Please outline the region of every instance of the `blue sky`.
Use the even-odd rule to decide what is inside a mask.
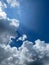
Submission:
[[[21,2],[21,6],[20,7],[21,7],[21,14],[18,15],[20,16],[20,28],[22,29],[20,33],[23,32],[23,33],[25,32],[28,36],[30,38],[31,37],[31,39],[29,40],[34,41],[36,39],[40,38],[41,40],[45,40],[46,42],[49,42],[49,29],[48,29],[49,28],[49,1],[48,0],[45,0],[45,1],[44,0],[41,0],[41,1],[34,1],[34,0],[30,0],[28,1],[28,0],[26,0]],[[24,27],[24,30],[23,30]],[[22,27],[22,28],[21,28]],[[19,30],[20,31],[20,30]]]

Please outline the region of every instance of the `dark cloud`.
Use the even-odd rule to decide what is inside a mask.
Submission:
[[[28,65],[45,65],[40,61],[42,60],[36,60],[36,61],[26,64]]]

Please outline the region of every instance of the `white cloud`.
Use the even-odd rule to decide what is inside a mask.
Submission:
[[[13,22],[10,22],[10,25],[15,27],[19,27],[19,20],[13,19],[10,20]]]
[[[19,1],[15,0],[7,0],[7,3],[10,4],[11,7],[15,7],[18,6],[19,8],[20,4]]]
[[[19,26],[19,20],[13,19],[9,19],[4,11],[0,11],[0,43],[3,43],[8,44],[11,37],[11,36],[14,37],[15,36],[16,37],[17,36],[16,31]]]
[[[35,46],[32,42],[26,41],[24,41],[22,45],[22,46],[17,49],[16,47],[12,47],[11,49],[10,45],[6,45],[2,44],[4,45],[0,44],[0,53],[1,51],[0,56],[0,65],[37,65],[35,64],[40,65],[44,65],[42,64],[47,65],[49,64],[49,44],[48,44],[42,41],[38,40],[35,42]]]
[[[24,33],[22,36],[17,39],[17,41],[22,40],[20,41],[24,41],[28,38],[27,37]]]
[[[0,1],[0,8],[7,8],[7,6],[4,2]]]
[[[13,47],[15,48],[11,48],[8,44],[7,46],[3,45],[3,47],[0,43],[0,52],[1,50],[0,57],[0,65],[9,65],[11,62],[13,65],[14,60],[13,62],[14,58],[14,57],[17,53],[17,48]],[[12,58],[13,58],[13,59],[12,60]]]
[[[16,27],[13,23],[13,25],[9,25],[13,22],[13,20],[4,19],[0,19],[0,44],[1,42],[6,44],[10,42],[9,41],[12,35],[12,37],[16,36],[15,37],[17,36],[16,31],[19,26],[19,22],[17,21],[18,22],[14,21],[16,24]],[[16,19],[15,18],[15,20],[16,20]]]
[[[1,2],[0,0],[0,19],[6,19],[7,18],[7,14],[3,11],[3,8],[7,8],[6,4]]]
[[[3,11],[0,9],[0,19],[6,19],[7,18],[7,14]]]
[[[4,9],[2,8],[6,8],[6,4],[4,2],[0,1],[0,43],[3,43],[8,44],[11,36],[14,36],[12,37],[16,36],[16,31],[19,26],[19,20],[13,19],[8,18],[6,12],[2,10]]]

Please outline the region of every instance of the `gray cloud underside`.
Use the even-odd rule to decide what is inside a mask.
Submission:
[[[0,33],[3,34],[1,33],[6,32],[10,34],[11,35],[12,35],[16,34],[16,30],[17,28],[13,26],[10,26],[10,23],[11,21],[1,19],[0,22]]]
[[[19,24],[18,20],[14,19],[0,19],[0,43],[3,43],[1,44],[5,43],[5,44],[9,43],[10,38],[11,36],[16,37],[17,36],[16,32],[17,28],[18,30]],[[12,25],[9,24],[11,23],[14,22],[14,24]],[[14,25],[15,24],[17,25]]]

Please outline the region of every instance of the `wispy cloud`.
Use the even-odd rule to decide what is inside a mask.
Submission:
[[[5,3],[2,3],[0,0],[0,19],[6,19],[7,18],[7,14],[2,10],[7,7]]]
[[[17,7],[15,6],[19,7],[20,5],[19,1],[17,0],[7,0],[7,3],[10,4],[11,7]]]

